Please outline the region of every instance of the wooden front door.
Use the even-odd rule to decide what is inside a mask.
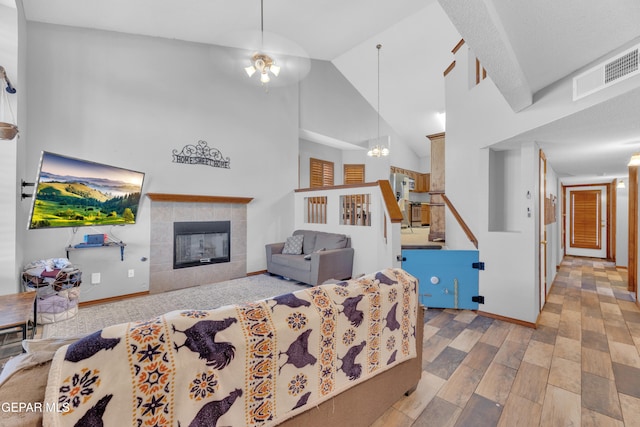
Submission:
[[[567,254],[572,255],[606,258],[607,233],[606,218],[605,187],[593,187],[571,188],[567,197],[568,227],[568,233],[566,245]]]

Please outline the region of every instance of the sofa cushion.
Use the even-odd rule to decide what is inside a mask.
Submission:
[[[300,270],[307,271],[311,271],[311,263],[305,260],[303,255],[293,255],[277,254],[273,254],[272,257],[272,263],[281,265]]]
[[[341,234],[323,233],[318,233],[316,237],[314,251],[324,250],[339,249],[345,248],[347,244],[347,239],[346,235]]]
[[[30,403],[43,402],[50,366],[55,351],[41,351],[33,353],[24,353],[9,360],[4,366],[0,375],[0,402]],[[42,411],[14,410],[1,410],[0,415],[0,426],[7,427],[42,426]]]
[[[304,235],[303,248],[303,253],[306,254],[312,253],[314,251],[317,231],[307,230],[296,230],[292,235]]]
[[[303,240],[304,236],[302,235],[295,235],[287,238],[283,249],[282,254],[297,255],[302,253],[303,244]]]

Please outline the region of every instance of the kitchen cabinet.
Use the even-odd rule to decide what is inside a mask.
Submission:
[[[429,190],[430,178],[430,174],[418,174],[416,182],[415,192],[428,192]]]
[[[421,204],[417,203],[412,203],[411,206],[411,224],[412,226],[417,225],[415,226],[420,226],[422,222],[421,219]]]
[[[428,192],[430,187],[430,173],[421,173],[414,171],[402,168],[391,166],[390,170],[392,174],[400,174],[405,176],[415,181],[415,187],[410,191],[418,193],[419,192],[421,193]]]
[[[431,218],[430,212],[430,208],[429,204],[425,203],[424,202],[421,206],[421,223],[423,226],[428,225],[430,224]]]

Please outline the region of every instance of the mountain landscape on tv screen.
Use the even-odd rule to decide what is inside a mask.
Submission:
[[[103,178],[65,176],[48,173],[42,170],[37,187],[31,220],[30,228],[63,227],[73,227],[91,225],[115,225],[135,223],[140,196],[140,186],[135,184]]]

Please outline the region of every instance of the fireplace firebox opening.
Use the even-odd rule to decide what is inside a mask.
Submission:
[[[174,222],[174,269],[218,263],[230,262],[230,221],[208,221],[204,222]]]

